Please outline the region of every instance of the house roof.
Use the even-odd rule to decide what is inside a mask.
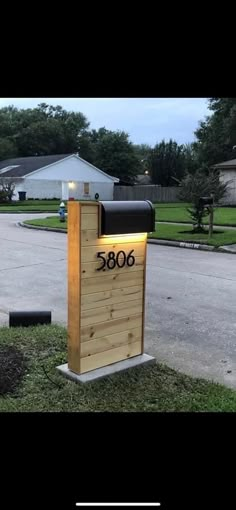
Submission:
[[[109,178],[114,182],[119,182],[119,179],[109,175],[104,172],[87,161],[83,159],[77,154],[62,154],[60,155],[34,156],[18,158],[8,159],[9,160],[0,161],[0,175],[6,177],[10,177],[17,178],[24,177],[41,169],[56,163],[61,160],[74,156],[108,178]]]
[[[213,168],[224,169],[229,169],[227,170],[234,169],[236,168],[236,159],[231,160],[227,161],[214,165]]]
[[[61,160],[71,155],[69,154],[65,154],[63,155],[57,155],[37,156],[16,158],[0,161],[0,172],[5,177],[22,177],[31,173],[39,169]],[[12,166],[16,168],[9,169],[4,172],[1,172],[4,168],[10,167]]]

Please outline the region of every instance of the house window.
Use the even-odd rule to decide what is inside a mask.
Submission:
[[[89,183],[84,183],[84,195],[89,195]]]

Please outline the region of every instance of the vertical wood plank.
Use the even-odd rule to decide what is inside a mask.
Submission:
[[[80,261],[81,243],[80,234],[81,230],[80,225],[81,220],[80,209],[80,204],[77,202],[71,202],[69,201],[67,205],[68,211],[68,368],[73,371],[80,373],[80,305],[81,297],[80,284],[81,286],[80,277]]]
[[[142,321],[142,331],[141,348],[141,352],[143,355],[144,351],[144,339],[145,321],[145,305],[146,287],[146,266],[147,248],[147,234],[144,242],[144,246],[145,252],[144,257],[144,261],[143,280],[143,302]]]

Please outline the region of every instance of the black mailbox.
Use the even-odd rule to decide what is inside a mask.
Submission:
[[[101,201],[100,216],[100,235],[108,235],[140,233],[146,233],[155,231],[155,210],[151,202],[146,200],[147,201]]]
[[[205,207],[213,205],[213,197],[200,197],[199,201],[199,205]]]

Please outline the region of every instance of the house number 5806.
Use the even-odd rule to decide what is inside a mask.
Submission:
[[[135,263],[135,258],[132,254],[134,250],[132,250],[127,254],[122,250],[116,254],[112,251],[108,252],[107,257],[106,259],[106,252],[98,252],[96,257],[102,260],[102,264],[98,269],[97,267],[97,271],[103,270],[107,267],[109,269],[114,269],[115,267],[122,268],[126,265],[130,267],[134,265]]]

